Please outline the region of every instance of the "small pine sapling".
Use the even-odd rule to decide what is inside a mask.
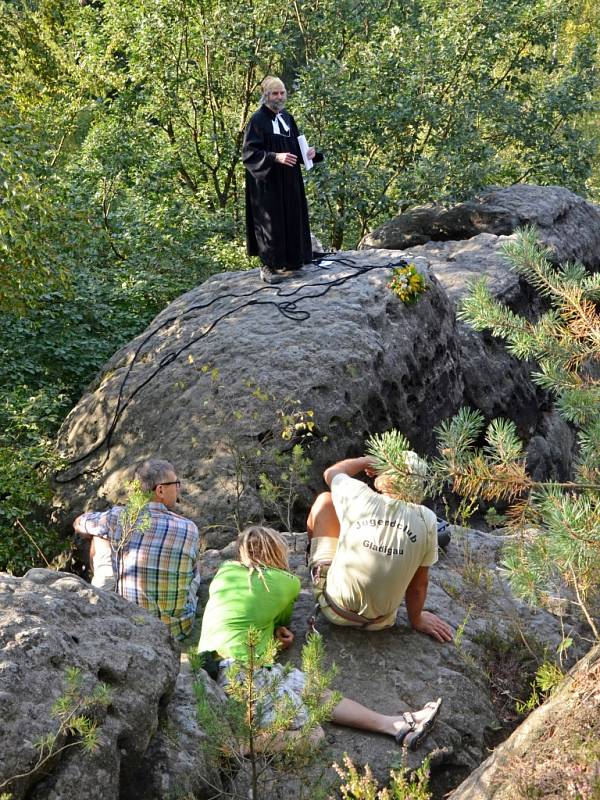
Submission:
[[[109,687],[102,683],[98,684],[91,693],[85,692],[82,672],[77,668],[71,667],[66,670],[66,687],[64,693],[54,702],[50,715],[58,721],[57,729],[41,737],[36,744],[38,755],[36,762],[31,768],[24,772],[5,779],[0,785],[1,790],[37,774],[42,773],[49,763],[62,753],[73,747],[79,747],[86,752],[95,752],[98,742],[98,724],[97,719],[102,711],[110,705],[111,695]]]
[[[146,507],[151,498],[152,494],[143,490],[138,479],[127,483],[126,487],[127,495],[127,500],[124,510],[119,519],[120,536],[116,537],[112,531],[109,539],[111,548],[117,565],[115,590],[118,594],[123,576],[123,558],[135,532],[142,533],[150,528],[151,522],[149,511]]]
[[[312,783],[306,779],[306,769],[315,762],[317,743],[321,732],[320,725],[331,716],[331,712],[340,699],[339,694],[328,689],[336,669],[324,670],[324,648],[320,637],[311,635],[303,649],[302,664],[306,679],[302,698],[306,714],[300,729],[291,730],[298,712],[289,697],[278,692],[279,682],[261,682],[259,671],[274,663],[279,646],[274,639],[262,654],[256,651],[261,637],[256,629],[250,628],[246,639],[247,657],[245,663],[235,662],[229,667],[226,704],[217,702],[201,680],[195,683],[198,717],[207,735],[204,745],[208,757],[218,762],[229,788],[214,787],[218,797],[237,797],[235,775],[242,770],[248,776],[253,800],[268,800],[275,784],[287,786],[294,776],[303,778],[305,795],[309,799]]]

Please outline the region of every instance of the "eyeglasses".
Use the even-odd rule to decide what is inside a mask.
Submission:
[[[156,484],[153,488],[154,491],[159,486],[166,486],[175,485],[179,490],[181,487],[181,482],[178,478],[177,480],[169,482],[163,482]]]

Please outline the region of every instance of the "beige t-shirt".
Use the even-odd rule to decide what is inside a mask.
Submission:
[[[331,488],[334,505],[341,525],[339,543],[327,576],[327,592],[336,604],[370,618],[386,615],[395,614],[403,600],[407,587],[420,566],[430,567],[438,560],[436,515],[426,507],[391,499],[372,490],[362,482],[343,474],[338,474],[332,479]]]

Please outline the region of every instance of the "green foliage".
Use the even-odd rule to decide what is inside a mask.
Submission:
[[[505,526],[508,518],[505,514],[501,513],[492,505],[485,513],[485,521],[488,526],[492,528],[499,528]]]
[[[483,673],[489,684],[491,698],[497,714],[502,722],[514,723],[516,714],[515,697],[521,696],[528,692],[537,670],[543,664],[549,663],[547,651],[539,641],[530,635],[526,637],[515,619],[515,624],[502,632],[492,623],[482,631],[472,636],[472,641],[483,648]],[[478,666],[480,676],[482,672],[481,657]]]
[[[257,489],[266,516],[279,521],[288,532],[294,530],[294,513],[308,477],[311,461],[308,451],[316,430],[313,410],[301,410],[299,401],[292,397],[277,398],[268,391],[250,381],[244,382],[248,395],[253,398],[248,409],[248,397],[243,401],[230,395],[226,386],[222,386],[218,372],[211,374],[211,387],[216,401],[217,417],[222,438],[221,445],[229,457],[229,465],[223,470],[222,481],[234,498],[231,520],[239,533],[249,522],[249,495]],[[211,366],[205,365],[200,370],[208,372]],[[253,434],[257,430],[261,431],[260,437]]]
[[[43,170],[40,166],[40,155],[45,143],[37,140],[33,127],[3,90],[0,105],[0,128],[2,132],[0,143],[0,185],[2,189],[2,201],[0,205],[0,310],[25,308],[35,303],[38,296],[51,286],[59,286],[67,279],[65,250],[69,246],[61,229],[58,205],[47,198]],[[62,190],[55,184],[52,188],[53,194]],[[0,81],[0,90],[7,86]]]
[[[57,458],[52,441],[63,416],[114,351],[138,334],[167,303],[221,269],[249,269],[243,246],[243,166],[240,159],[244,125],[259,101],[259,82],[268,73],[282,74],[290,87],[290,106],[312,142],[325,152],[326,161],[306,177],[310,199],[319,212],[316,227],[326,245],[350,245],[386,215],[416,203],[463,198],[482,185],[528,179],[584,190],[597,154],[594,115],[598,91],[597,14],[584,3],[513,0],[445,3],[441,0],[379,3],[348,0],[308,0],[281,8],[274,0],[164,0],[81,4],[73,0],[0,0],[0,404],[2,416],[35,420],[39,438],[0,434],[0,465],[4,470],[0,501],[0,543],[0,568],[18,572],[37,562],[38,550],[14,537],[13,523],[19,517],[50,558],[61,548],[49,522],[47,479]],[[570,386],[570,405],[589,415],[584,392]],[[589,287],[589,297],[598,296],[598,284]]]
[[[195,685],[199,721],[207,734],[204,745],[208,755],[218,763],[224,777],[233,781],[234,774],[239,768],[248,767],[252,796],[256,800],[271,797],[275,786],[289,786],[295,777],[301,778],[299,797],[312,798],[321,776],[307,779],[307,767],[314,762],[320,724],[329,718],[334,707],[339,701],[339,694],[327,691],[336,669],[324,670],[324,649],[321,637],[311,636],[303,649],[302,664],[307,677],[302,699],[308,715],[301,729],[289,731],[298,712],[287,695],[279,696],[277,683],[265,684],[259,680],[259,671],[272,664],[279,646],[274,640],[264,653],[258,656],[256,648],[260,640],[260,633],[251,627],[247,636],[247,658],[244,664],[236,662],[229,667],[227,690],[228,698],[224,705],[215,700],[200,680]],[[235,797],[235,786],[231,785],[231,790],[221,789],[216,796]],[[269,714],[263,712],[268,708]]]
[[[410,444],[407,438],[403,434],[396,430],[392,430],[381,434],[376,434],[371,437],[366,446],[365,451],[373,460],[375,469],[379,474],[393,469],[402,474],[407,472],[406,466],[404,460],[404,453],[410,449]]]
[[[3,393],[0,400],[0,570],[15,574],[21,574],[32,566],[47,566],[64,548],[64,543],[53,529],[44,524],[45,511],[52,496],[50,476],[62,463],[45,428],[56,424],[64,410],[63,397],[53,397],[43,389],[31,394],[22,386]]]
[[[536,671],[534,679],[531,685],[531,693],[529,697],[526,701],[516,701],[516,708],[519,714],[529,713],[547,699],[553,691],[561,682],[566,675],[557,665],[552,662],[545,662],[540,665]]]
[[[301,5],[304,50],[298,93],[293,102],[327,156],[326,164],[309,175],[310,192],[326,215],[322,223],[325,236],[337,248],[355,241],[386,214],[418,203],[462,199],[486,183],[503,185],[525,180],[545,184],[558,183],[579,191],[584,190],[596,150],[596,131],[587,127],[584,135],[578,123],[598,105],[597,41],[589,30],[579,32],[574,48],[560,48],[564,27],[576,17],[568,2],[530,2],[526,0],[483,0],[475,5],[467,0],[387,3],[384,10],[371,4],[312,0]]]
[[[119,518],[119,537],[115,538],[114,531],[110,531],[110,546],[116,560],[117,568],[115,591],[119,594],[119,585],[123,575],[123,558],[134,533],[142,533],[150,529],[151,519],[147,506],[154,493],[144,491],[138,479],[126,483],[127,502]]]
[[[541,386],[557,395],[559,409],[565,418],[584,428],[585,435],[589,437],[588,425],[595,420],[600,402],[600,383],[589,368],[590,362],[596,362],[599,356],[598,331],[600,320],[595,303],[600,294],[600,278],[599,274],[589,275],[581,265],[553,266],[548,259],[549,251],[537,245],[536,230],[530,227],[519,231],[516,240],[506,245],[504,251],[511,267],[548,299],[552,308],[535,322],[529,322],[493,300],[484,279],[477,282],[471,295],[463,304],[458,316],[468,322],[477,330],[489,329],[494,335],[507,339],[507,349],[518,358],[536,361],[539,367],[534,371],[533,378]]]
[[[404,767],[392,770],[390,774],[390,786],[381,789],[368,764],[366,764],[362,773],[356,767],[348,755],[344,754],[342,768],[336,763],[333,767],[343,782],[340,787],[338,796],[344,800],[429,800],[432,796],[429,790],[429,758],[426,758],[420,766],[414,770]]]
[[[259,494],[266,510],[275,511],[286,531],[293,531],[293,511],[299,496],[299,490],[308,480],[311,461],[305,454],[301,444],[295,444],[290,451],[274,454],[275,468],[279,471],[274,481],[264,472],[260,473],[259,478],[260,483]]]
[[[499,500],[511,501],[533,486],[533,482],[526,474],[522,443],[518,439],[515,424],[511,421],[496,419],[492,420],[482,435],[484,420],[480,412],[467,409],[462,409],[452,420],[443,422],[436,430],[440,444],[440,455],[435,461],[433,467],[438,487],[442,487],[450,475],[452,490],[468,500],[470,507],[477,498],[492,502]],[[475,447],[476,435],[485,437],[483,448]]]
[[[457,627],[454,638],[454,642],[458,656],[468,669],[475,675],[479,675],[481,670],[481,666],[473,654],[466,649],[463,645],[463,639],[467,624],[474,608],[474,604],[471,603],[468,607],[464,618]],[[459,602],[463,602],[464,598],[461,592],[456,590],[452,586],[452,590],[448,593],[452,595],[456,591],[455,599]]]
[[[66,684],[64,692],[54,703],[51,710],[51,716],[57,720],[57,728],[40,738],[36,744],[38,751],[38,758],[32,768],[20,774],[9,777],[0,784],[0,790],[21,779],[38,774],[43,774],[47,764],[59,754],[73,747],[81,747],[84,752],[94,753],[98,746],[98,720],[105,712],[111,701],[110,689],[104,684],[97,684],[91,694],[86,690],[81,670],[70,666],[66,671]]]
[[[413,470],[405,460],[405,454],[410,448],[410,444],[404,435],[395,429],[379,434],[375,434],[366,442],[365,453],[373,459],[374,470],[379,474],[383,474],[391,479],[393,492],[404,499],[417,503],[421,502],[425,494],[429,494],[430,477],[429,473],[425,474],[418,470]]]
[[[519,594],[530,602],[548,604],[563,594],[563,584],[570,585],[575,593],[577,601],[585,611],[586,604],[597,596],[600,574],[600,498],[587,489],[583,496],[557,487],[550,486],[538,488],[530,497],[530,505],[526,513],[532,521],[532,526],[525,529],[517,540],[506,547],[503,563],[510,573],[512,585]],[[592,630],[596,630],[592,616],[587,616]]]

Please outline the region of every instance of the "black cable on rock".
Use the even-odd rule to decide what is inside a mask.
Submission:
[[[351,267],[355,271],[326,282],[305,283],[284,294],[286,287],[281,285],[264,285],[248,292],[219,295],[206,302],[193,305],[181,312],[167,318],[145,336],[135,350],[119,389],[115,411],[107,431],[100,441],[84,454],[68,462],[67,470],[60,475],[55,476],[55,481],[60,484],[70,483],[82,476],[100,471],[109,459],[113,435],[120,419],[126,409],[138,393],[152,381],[160,371],[173,362],[185,351],[204,338],[222,321],[242,309],[254,306],[271,306],[288,319],[298,322],[303,322],[309,319],[311,315],[309,311],[297,308],[297,304],[301,301],[323,297],[333,289],[341,286],[349,281],[375,270],[405,266],[407,262],[402,258],[382,264],[361,266],[351,259],[333,256],[331,265]],[[127,398],[123,399],[126,384],[142,350],[160,331],[195,312],[207,309],[216,303],[229,299],[246,301],[223,313],[214,320],[198,335],[192,338],[185,344],[162,357],[156,366],[146,378],[134,388]],[[102,449],[106,447],[106,452],[101,462],[95,468],[78,471],[68,477],[66,473],[74,466],[86,460]],[[328,270],[330,266],[324,266],[320,263],[325,257],[321,255],[311,263]],[[298,293],[314,287],[317,291],[297,297]],[[275,292],[268,296],[273,299],[261,299],[261,294],[266,291]]]

